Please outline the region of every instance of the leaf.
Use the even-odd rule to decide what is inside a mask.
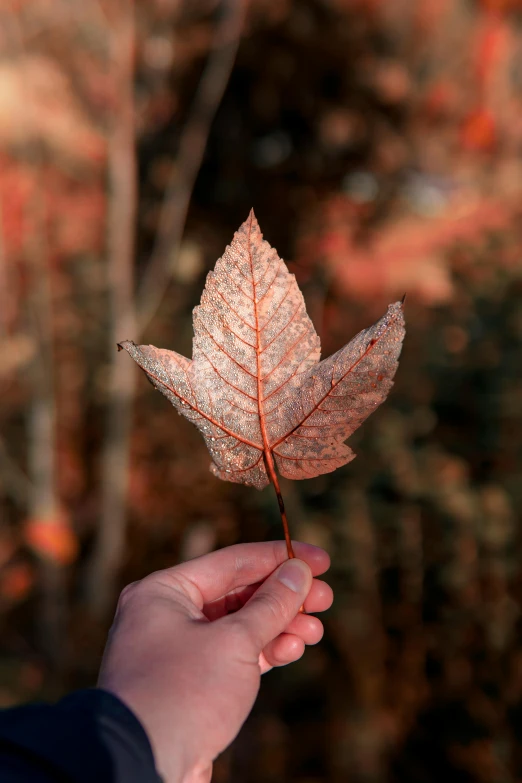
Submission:
[[[212,457],[211,471],[219,478],[263,489],[271,480],[279,493],[274,461],[283,477],[302,480],[332,471],[356,456],[344,442],[385,398],[392,384],[404,335],[403,303],[395,302],[375,325],[361,332],[339,352],[320,363],[320,341],[305,310],[304,300],[293,275],[263,237],[252,211],[208,276],[200,305],[193,310],[194,340],[192,361],[173,351],[126,342],[120,344],[145,371],[151,381],[202,433]]]

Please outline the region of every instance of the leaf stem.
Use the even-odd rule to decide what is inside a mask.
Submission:
[[[295,556],[292,545],[284,503],[274,463],[271,452],[269,450],[265,450],[264,454],[267,471],[274,487],[278,501],[284,532],[288,556],[289,559],[295,558]],[[298,611],[303,614],[305,613],[304,605],[302,605]]]
[[[286,544],[287,548],[288,558],[291,559],[295,557],[293,550],[287,518],[283,499],[274,464],[272,456],[269,451],[265,451],[265,461],[268,473],[275,490],[277,498],[283,526]]]

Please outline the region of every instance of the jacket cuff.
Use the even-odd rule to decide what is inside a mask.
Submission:
[[[114,694],[97,688],[73,692],[54,705],[37,704],[18,707],[0,712],[0,742],[16,750],[28,760],[38,758],[76,783],[161,783],[161,779],[156,770],[151,745],[145,730],[132,711]]]

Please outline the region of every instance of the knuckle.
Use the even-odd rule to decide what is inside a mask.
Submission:
[[[135,596],[139,589],[140,581],[137,581],[130,583],[124,587],[120,594],[118,602],[118,608],[122,608],[128,603],[131,598]]]
[[[268,614],[272,620],[280,622],[283,619],[287,617],[289,613],[284,600],[278,594],[265,592],[267,593],[261,593],[253,599],[267,615]]]
[[[257,617],[257,622],[253,624],[251,635],[256,646],[260,646],[262,642],[266,642],[267,634],[274,637],[288,622],[289,612],[283,600],[275,594],[269,593],[264,593],[254,597],[252,601],[254,610]]]

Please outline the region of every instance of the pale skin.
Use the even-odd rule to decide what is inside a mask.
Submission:
[[[331,588],[316,577],[328,570],[330,560],[325,550],[302,543],[294,543],[296,559],[287,560],[285,543],[279,541],[232,546],[151,575],[129,586],[122,592],[100,670],[98,686],[117,695],[139,718],[151,741],[158,771],[166,783],[207,783],[211,780],[213,760],[233,741],[251,710],[259,690],[261,676],[275,666],[283,666],[299,659],[307,645],[317,643],[323,635],[323,625],[317,617],[298,612],[303,603],[306,612],[320,612],[329,608],[333,599]]]

